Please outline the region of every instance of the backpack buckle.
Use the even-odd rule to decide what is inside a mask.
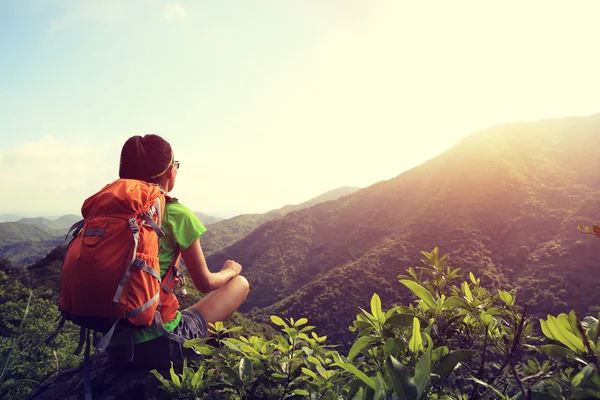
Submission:
[[[128,220],[130,229],[133,235],[139,233],[140,229],[136,219],[131,218],[131,219]]]

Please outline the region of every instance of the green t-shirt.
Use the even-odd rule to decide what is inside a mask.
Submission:
[[[201,237],[207,231],[202,223],[190,209],[176,201],[166,203],[161,227],[165,234],[165,236],[159,240],[159,259],[161,278],[165,276],[178,250],[186,250],[196,239]],[[142,343],[153,339],[161,335],[160,331],[152,325],[151,327],[139,329],[133,332],[133,339],[134,343]],[[182,316],[178,310],[176,317],[171,321],[164,323],[165,329],[171,333],[179,323]],[[111,345],[118,345],[128,343],[128,338],[116,332],[111,341]]]

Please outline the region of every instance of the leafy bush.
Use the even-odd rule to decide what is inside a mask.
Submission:
[[[524,307],[517,306],[515,292],[488,291],[473,274],[459,285],[451,285],[458,277],[458,270],[447,266],[447,256],[440,257],[437,248],[430,252],[423,252],[423,266],[417,270],[409,267],[407,276],[400,276],[400,282],[417,297],[416,304],[383,310],[377,293],[372,296],[369,312],[361,308],[350,329],[358,335],[347,355],[340,354],[334,345],[326,345],[326,338],[316,334],[306,318],[295,320],[271,316],[271,320],[282,332],[269,340],[256,336],[232,338],[228,335],[242,328],[225,328],[221,322],[210,326],[215,338],[191,340],[185,344],[205,356],[195,370],[186,364],[181,375],[172,368],[170,381],[153,371],[173,398],[279,399],[309,398],[314,399],[540,399],[579,399],[600,397],[598,318],[587,317],[582,322],[572,313],[541,320],[539,329]]]

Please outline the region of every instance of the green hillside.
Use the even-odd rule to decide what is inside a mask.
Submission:
[[[378,183],[351,195],[270,221],[224,251],[207,259],[210,266],[221,265],[226,257],[240,262],[251,285],[250,295],[243,309],[259,320],[265,320],[270,313],[294,317],[310,315],[313,323],[336,340],[348,341],[351,335],[347,329],[359,306],[365,305],[376,291],[386,305],[409,300],[409,293],[396,294],[397,275],[403,273],[407,267],[419,265],[419,251],[439,246],[441,251],[450,254],[452,265],[477,274],[486,285],[509,288],[518,287],[520,297],[529,300],[531,311],[539,314],[564,312],[572,308],[591,313],[598,298],[596,290],[600,283],[600,268],[594,260],[595,244],[581,235],[575,227],[597,220],[600,213],[600,162],[595,151],[600,146],[600,114],[594,116],[511,124],[489,128],[468,137],[451,150],[391,180]]]
[[[261,214],[243,214],[211,225],[207,232],[202,238],[202,247],[206,256],[212,255],[237,242],[263,224],[274,219],[279,218],[292,212],[308,208],[318,204],[337,199],[355,192],[360,189],[355,187],[341,187],[327,192],[312,199],[297,205],[287,205],[279,209],[274,210]]]
[[[65,232],[54,230],[48,230],[41,228],[36,224],[29,224],[18,222],[6,222],[0,224],[0,258],[8,259],[15,266],[26,266],[42,258],[53,248],[62,243]]]

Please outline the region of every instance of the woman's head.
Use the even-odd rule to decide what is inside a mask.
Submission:
[[[159,184],[163,189],[167,191],[171,190],[174,183],[176,171],[174,164],[173,152],[169,143],[160,136],[153,134],[148,134],[144,136],[136,135],[129,138],[124,144],[121,152],[119,172],[120,178],[129,179],[136,179]]]

